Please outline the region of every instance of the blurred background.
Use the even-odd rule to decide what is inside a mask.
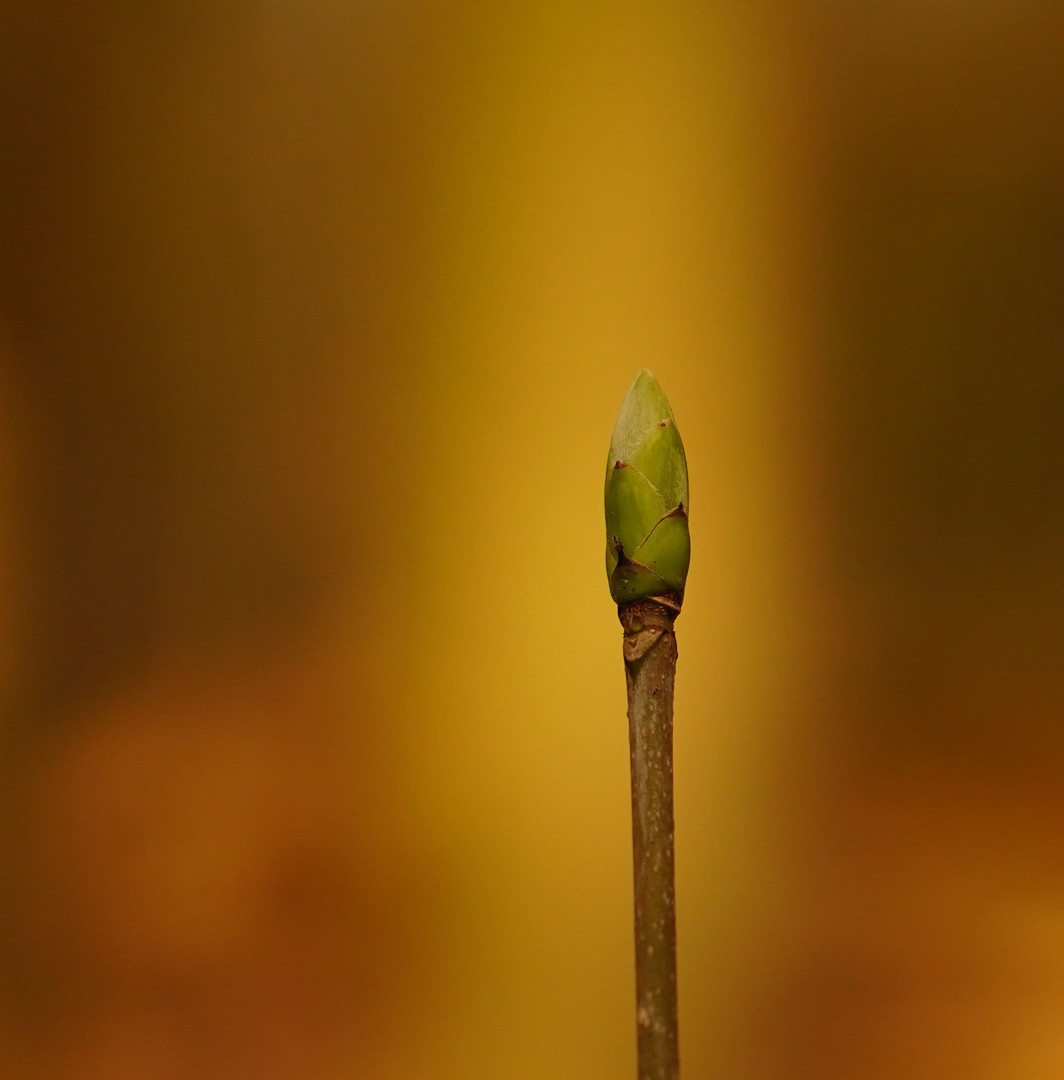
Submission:
[[[621,1077],[634,1074],[628,769],[619,629],[605,584],[600,488],[612,420],[635,371],[653,368],[671,398],[690,458],[694,558],[680,634],[676,751],[681,1041],[686,1076],[749,1080],[997,1080],[1064,1075],[1064,145],[1064,15],[1050,0],[632,4],[234,0],[230,3],[6,0],[0,13],[2,295],[0,299],[0,1075],[13,1079],[446,1080]]]

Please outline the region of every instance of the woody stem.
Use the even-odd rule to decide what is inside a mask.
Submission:
[[[643,599],[618,607],[625,633],[633,824],[638,1080],[679,1080],[677,1016],[672,739],[674,682],[677,651],[672,625],[676,612],[652,599]]]

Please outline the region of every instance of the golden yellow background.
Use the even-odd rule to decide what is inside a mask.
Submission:
[[[1064,322],[1064,22],[1051,2],[843,4],[825,0],[652,4],[88,0],[8,0],[1,17],[3,286],[0,314],[0,690],[4,707],[0,849],[0,1074],[7,1079],[584,1080],[634,1074],[627,751],[619,631],[604,582],[601,483],[610,427],[631,376],[650,366],[670,395],[690,460],[694,557],[680,635],[676,754],[681,1049],[687,1080],[1039,1080],[1064,1074]]]

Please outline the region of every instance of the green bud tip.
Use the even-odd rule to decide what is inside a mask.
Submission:
[[[645,369],[636,376],[624,399],[611,439],[605,479],[606,565],[611,594],[618,605],[651,596],[667,597],[675,606],[681,602],[691,554],[688,521],[688,483],[685,453],[672,410],[655,376]]]

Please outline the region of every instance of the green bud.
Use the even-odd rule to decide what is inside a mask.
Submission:
[[[670,406],[654,375],[645,369],[634,379],[621,407],[610,444],[605,483],[605,506],[607,541],[606,566],[612,596],[618,605],[649,596],[670,596],[676,603],[682,598],[690,557],[687,466],[683,447]]]

